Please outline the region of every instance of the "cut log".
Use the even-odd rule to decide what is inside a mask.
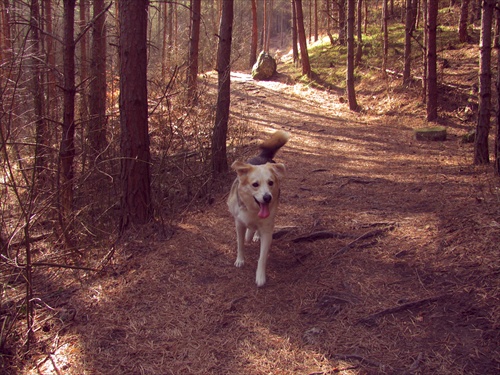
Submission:
[[[417,129],[415,129],[415,135],[417,140],[424,141],[445,141],[447,135],[446,128],[442,126],[437,126],[435,127],[429,127]]]

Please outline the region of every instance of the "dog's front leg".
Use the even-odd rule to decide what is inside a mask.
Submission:
[[[235,225],[236,223],[237,245],[237,258],[235,262],[235,267],[239,267],[243,266],[244,262],[244,246],[246,227],[241,221],[237,220],[236,219]]]
[[[272,240],[272,231],[266,232],[262,231],[260,234],[260,254],[256,274],[256,284],[260,287],[264,285],[266,281],[266,265],[271,244]]]
[[[255,237],[254,236],[256,232],[256,231],[249,229],[246,230],[245,238],[245,242],[246,244],[250,244]]]

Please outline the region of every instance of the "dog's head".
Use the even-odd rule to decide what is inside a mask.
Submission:
[[[239,161],[232,163],[232,169],[235,170],[238,176],[239,186],[238,190],[241,198],[247,205],[251,204],[259,208],[258,216],[261,218],[267,218],[270,214],[269,207],[278,203],[280,179],[285,176],[286,170],[284,164],[276,163],[268,163],[261,165],[252,165]]]

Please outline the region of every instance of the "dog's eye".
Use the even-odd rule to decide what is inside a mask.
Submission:
[[[257,182],[255,182],[251,185],[256,188],[259,187],[259,183]]]
[[[274,184],[274,182],[272,181],[268,181],[268,185],[271,186],[275,185]]]

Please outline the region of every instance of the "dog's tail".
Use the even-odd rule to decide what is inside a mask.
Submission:
[[[259,155],[249,160],[249,164],[257,165],[264,164],[269,162],[274,163],[273,159],[278,150],[286,144],[289,139],[290,135],[286,131],[278,130],[267,140],[262,143],[259,147],[261,151]]]

